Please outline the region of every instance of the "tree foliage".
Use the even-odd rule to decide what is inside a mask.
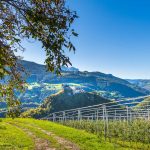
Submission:
[[[15,111],[18,106],[19,102],[15,96],[15,91],[22,91],[24,88],[24,82],[23,73],[24,71],[20,64],[18,64],[18,57],[14,54],[18,51],[23,51],[24,49],[21,44],[21,40],[26,38],[28,39],[32,38],[41,42],[42,46],[46,53],[46,57],[45,61],[48,71],[54,71],[58,74],[60,74],[61,66],[66,66],[71,65],[69,58],[65,54],[66,49],[75,51],[75,48],[71,41],[71,35],[76,36],[78,35],[71,26],[75,19],[78,17],[75,11],[71,11],[66,5],[66,0],[1,0],[0,3],[0,78],[2,79],[0,83],[0,93],[1,99],[3,98],[7,103],[9,107],[9,112]]]

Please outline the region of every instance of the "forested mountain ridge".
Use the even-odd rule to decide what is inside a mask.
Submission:
[[[29,77],[27,79],[28,87],[25,93],[19,95],[23,103],[27,105],[32,102],[38,106],[45,98],[52,94],[54,94],[58,92],[63,89],[61,84],[66,84],[73,87],[77,89],[83,90],[87,92],[91,92],[95,91],[101,95],[102,96],[108,98],[114,98],[116,99],[124,97],[133,97],[145,95],[149,92],[148,91],[138,87],[138,86],[132,84],[125,80],[116,77],[110,74],[106,74],[99,72],[93,72],[83,71],[85,72],[80,71],[76,68],[73,67],[69,68],[63,67],[62,70],[62,75],[60,76],[55,75],[57,74],[51,73],[46,71],[46,67],[44,65],[40,65],[33,62],[25,61],[21,61],[21,63],[24,67],[29,73]]]
[[[106,74],[99,72],[93,72],[83,71],[85,72],[80,71],[76,68],[73,67],[69,68],[65,68],[67,67],[62,68],[62,75],[60,76],[56,76],[58,75],[48,72],[46,72],[46,68],[44,65],[40,65],[32,62],[25,61],[21,61],[22,64],[29,73],[30,75],[27,80],[28,83],[38,83],[57,84],[68,84],[72,83],[74,84],[78,84],[82,85],[86,91],[93,91],[95,90],[100,91],[98,90],[108,91],[110,92],[115,91],[119,92],[122,96],[127,97],[134,97],[147,94],[149,92],[135,85],[130,83],[127,81],[120,78],[114,76],[110,74]],[[87,89],[85,89],[86,86]]]
[[[108,103],[113,101],[102,97],[95,93],[86,92],[78,91],[74,90],[68,86],[65,86],[63,90],[46,98],[44,102],[41,105],[41,106],[35,109],[30,109],[30,110],[23,113],[22,116],[25,117],[41,118],[45,117],[51,113],[61,111],[72,109],[89,106],[94,105]]]
[[[129,97],[134,97],[141,96],[149,94],[150,93],[146,90],[128,82],[128,81],[121,79],[110,74],[105,74],[100,72],[96,72],[80,71],[76,68],[73,67],[69,68],[63,67],[61,76],[57,76],[56,74],[52,73],[46,71],[46,69],[45,65],[42,65],[32,62],[22,60],[18,63],[21,63],[24,67],[28,73],[29,75],[27,79],[27,88],[25,92],[18,95],[17,95],[20,99],[22,103],[22,107],[26,109],[27,108],[35,108],[39,106],[43,102],[45,98],[50,96],[50,95],[58,93],[58,92],[63,90],[63,85],[69,85],[69,86],[77,91],[91,92],[95,92],[101,96],[106,98],[107,99],[119,99]],[[0,108],[2,108],[6,107],[4,103],[0,103]]]

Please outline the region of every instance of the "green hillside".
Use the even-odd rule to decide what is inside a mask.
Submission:
[[[136,86],[132,84],[127,81],[114,76],[110,74],[106,74],[99,72],[90,72],[86,71],[82,72],[75,68],[73,69],[63,68],[62,70],[62,74],[61,76],[57,76],[57,75],[52,73],[46,72],[46,69],[44,65],[40,65],[33,62],[23,61],[21,61],[21,62],[26,70],[28,71],[30,75],[27,80],[28,83],[38,83],[40,88],[42,85],[43,87],[43,83],[54,84],[71,84],[69,83],[79,84],[85,87],[83,89],[89,92],[97,90],[98,91],[102,90],[103,91],[108,91],[110,92],[115,91],[119,92],[122,96],[127,97],[134,97],[147,94],[147,91]]]
[[[136,106],[136,108],[141,107],[147,107],[145,106],[150,105],[150,97],[146,98],[140,103]]]
[[[82,72],[75,68],[71,67],[72,68],[67,68],[63,67],[62,70],[62,75],[60,76],[56,76],[58,75],[48,72],[46,72],[46,69],[44,65],[40,65],[33,62],[25,61],[21,61],[22,64],[27,71],[28,71],[29,75],[27,79],[27,88],[25,92],[19,95],[18,96],[25,105],[27,107],[27,103],[31,103],[34,105],[29,105],[34,108],[41,104],[45,98],[62,90],[62,84],[66,84],[75,88],[83,90],[87,92],[91,92],[95,91],[105,98],[113,98],[117,99],[129,97],[134,97],[146,95],[148,94],[148,91],[128,82],[128,81],[121,79],[110,74],[106,74],[99,72],[90,72],[86,71]]]
[[[46,69],[44,65],[40,65],[33,62],[25,61],[21,61],[22,64],[29,74],[26,85],[27,87],[24,93],[16,93],[16,96],[21,100],[22,104],[22,110],[25,111],[30,108],[36,108],[40,106],[46,98],[57,93],[62,91],[63,90],[63,86],[61,85],[68,85],[74,89],[74,90],[82,92],[82,91],[87,92],[95,92],[102,97],[104,97],[107,99],[115,99],[119,100],[123,98],[141,96],[149,94],[150,93],[146,90],[134,84],[132,84],[125,80],[116,77],[110,74],[106,74],[99,72],[93,72],[83,71],[85,72],[80,71],[76,68],[70,67],[72,68],[67,68],[63,67],[62,70],[62,75],[60,76],[56,76],[58,75],[48,72],[46,72]],[[0,109],[4,110],[7,106],[4,102],[0,102]],[[95,103],[96,102],[92,102],[89,104],[94,105]],[[4,116],[2,115],[0,111],[0,116]],[[65,107],[68,108],[70,107]]]
[[[45,100],[41,106],[36,109],[32,109],[28,111],[23,113],[23,116],[27,117],[31,116],[29,117],[39,118],[47,116],[49,113],[71,109],[83,107],[93,105],[101,104],[111,102],[111,100],[107,99],[104,98],[95,93],[83,92],[77,92],[73,90],[68,86],[65,89],[60,92],[56,94],[52,95],[45,99]]]
[[[96,135],[80,130],[75,129],[61,125],[47,121],[43,121],[30,119],[2,119],[0,123],[0,150],[39,150],[37,149],[44,150],[53,150],[51,149],[60,150],[106,150],[104,149],[111,150],[115,149],[119,150],[123,150],[127,148],[123,147],[122,147],[116,144],[106,142],[102,139],[100,140]]]

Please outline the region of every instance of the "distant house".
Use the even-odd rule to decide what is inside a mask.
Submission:
[[[66,92],[72,94],[73,94],[73,90],[72,89],[69,85],[65,84],[62,84],[62,86],[64,90],[64,92]]]
[[[86,92],[81,88],[79,87],[72,87],[66,84],[62,84],[62,86],[65,92],[69,93],[69,95],[74,94]]]

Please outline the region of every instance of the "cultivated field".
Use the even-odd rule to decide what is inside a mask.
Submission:
[[[82,120],[80,121],[66,121],[62,122],[63,124],[71,127],[84,130],[90,133],[92,133],[98,136],[100,140],[106,139],[105,140],[108,142],[113,143],[119,145],[123,147],[127,147],[130,149],[134,149],[149,150],[150,148],[150,121],[146,120],[142,120],[138,119],[140,120],[135,120],[130,122],[124,121],[110,121],[107,123],[103,121]]]

